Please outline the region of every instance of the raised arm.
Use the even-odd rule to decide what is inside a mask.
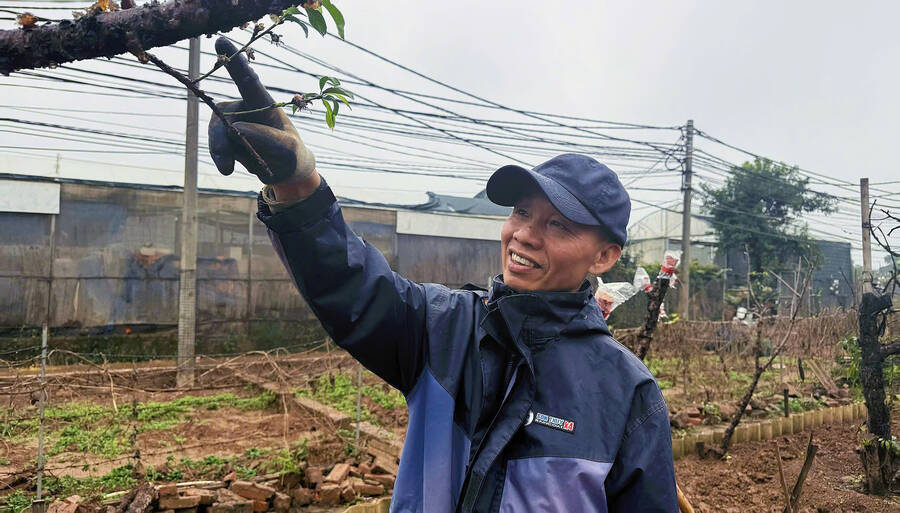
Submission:
[[[345,221],[330,189],[315,169],[315,157],[302,141],[287,115],[280,108],[263,109],[275,103],[243,56],[238,54],[225,65],[240,92],[243,100],[220,104],[234,126],[254,148],[272,172],[268,176],[218,118],[213,117],[209,126],[210,153],[219,171],[226,175],[232,173],[237,160],[267,185],[260,196],[260,218],[267,226],[275,248],[301,293],[331,337],[368,368],[405,393],[410,391],[423,367],[425,350],[426,287],[403,278],[392,271],[381,253],[354,234]],[[233,55],[237,49],[228,41],[220,38],[216,44],[217,54]]]

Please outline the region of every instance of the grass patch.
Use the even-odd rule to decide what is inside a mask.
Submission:
[[[52,456],[71,450],[82,452],[88,452],[106,457],[114,457],[124,452],[126,443],[124,439],[124,435],[121,427],[117,425],[98,427],[94,429],[86,429],[76,425],[70,425],[55,433],[55,440],[48,453]]]
[[[138,433],[168,430],[188,420],[188,415],[197,410],[213,410],[230,407],[244,411],[268,409],[275,403],[276,395],[271,391],[245,398],[229,393],[207,396],[185,396],[172,401],[139,403],[136,408],[136,420],[130,408],[120,408],[118,414],[110,408],[94,404],[72,403],[46,409],[45,414],[48,437],[49,455],[53,456],[69,450],[95,454],[106,457],[118,456],[131,449],[128,439],[133,425]],[[0,423],[0,438],[19,441],[37,437],[40,422],[36,419],[10,420]],[[0,411],[0,418],[7,416],[13,417],[18,416],[8,411]]]
[[[174,457],[170,456],[164,464],[159,467],[147,467],[147,479],[152,482],[169,482],[187,479],[220,479],[233,470],[239,479],[246,479],[265,474],[283,474],[300,472],[309,455],[307,441],[304,439],[292,445],[290,449],[249,448],[241,454],[226,456],[209,455],[201,459],[182,458],[176,462]]]
[[[825,400],[808,397],[791,397],[788,402],[788,407],[791,413],[800,413],[824,408],[826,405]],[[778,403],[777,410],[781,416],[784,414],[784,405],[783,401]]]
[[[322,374],[313,385],[311,389],[300,389],[295,392],[298,396],[310,398],[333,407],[339,411],[353,418],[356,416],[357,398],[357,388],[352,377],[345,374]],[[362,385],[361,394],[372,399],[375,403],[387,409],[394,409],[405,405],[405,399],[399,391],[392,389],[386,390],[380,385]],[[363,403],[360,407],[360,416],[362,420],[378,424],[377,418]]]
[[[11,513],[19,513],[29,509],[32,503],[32,498],[30,495],[26,495],[22,490],[16,490],[5,497],[6,503],[4,511]]]
[[[108,474],[98,477],[77,478],[70,476],[62,476],[58,477],[50,476],[45,477],[43,482],[47,492],[48,496],[61,498],[76,494],[89,499],[99,498],[103,494],[131,488],[136,485],[137,481],[134,477],[134,468],[130,463],[113,469]]]

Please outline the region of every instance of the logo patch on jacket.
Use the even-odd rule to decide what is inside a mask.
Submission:
[[[528,417],[524,425],[527,426],[533,423],[560,430],[569,433],[574,433],[575,425],[574,421],[568,420],[537,412],[529,411]]]

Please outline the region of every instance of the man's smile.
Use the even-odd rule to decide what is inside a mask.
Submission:
[[[515,264],[529,268],[536,269],[540,269],[541,267],[539,264],[528,258],[510,249],[509,253],[511,262]]]

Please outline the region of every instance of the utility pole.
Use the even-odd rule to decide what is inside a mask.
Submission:
[[[683,320],[690,320],[690,272],[691,256],[690,252],[691,234],[691,211],[692,189],[692,162],[694,125],[692,120],[688,120],[686,128],[685,160],[684,162],[682,190],[684,194],[682,220],[682,253],[681,258],[682,268],[679,278],[682,283],[680,291],[679,303]]]
[[[869,178],[860,178],[860,184],[862,240],[863,262],[862,293],[873,292],[872,282],[873,280],[871,254],[870,225],[869,183]]]
[[[196,323],[197,205],[198,147],[198,123],[199,109],[197,97],[188,90],[187,97],[186,130],[185,165],[181,243],[180,285],[176,386],[180,388],[194,386],[194,358]],[[199,76],[200,38],[191,38],[189,44],[189,67],[188,78],[194,80]]]
[[[35,502],[36,506],[32,508],[32,513],[43,513],[46,509],[46,504],[42,497],[42,481],[44,472],[45,412],[47,397],[46,368],[51,319],[51,312],[53,293],[53,267],[55,251],[56,214],[50,214],[50,221],[47,298],[44,323],[42,327],[39,414],[38,454],[37,459],[36,495]]]

